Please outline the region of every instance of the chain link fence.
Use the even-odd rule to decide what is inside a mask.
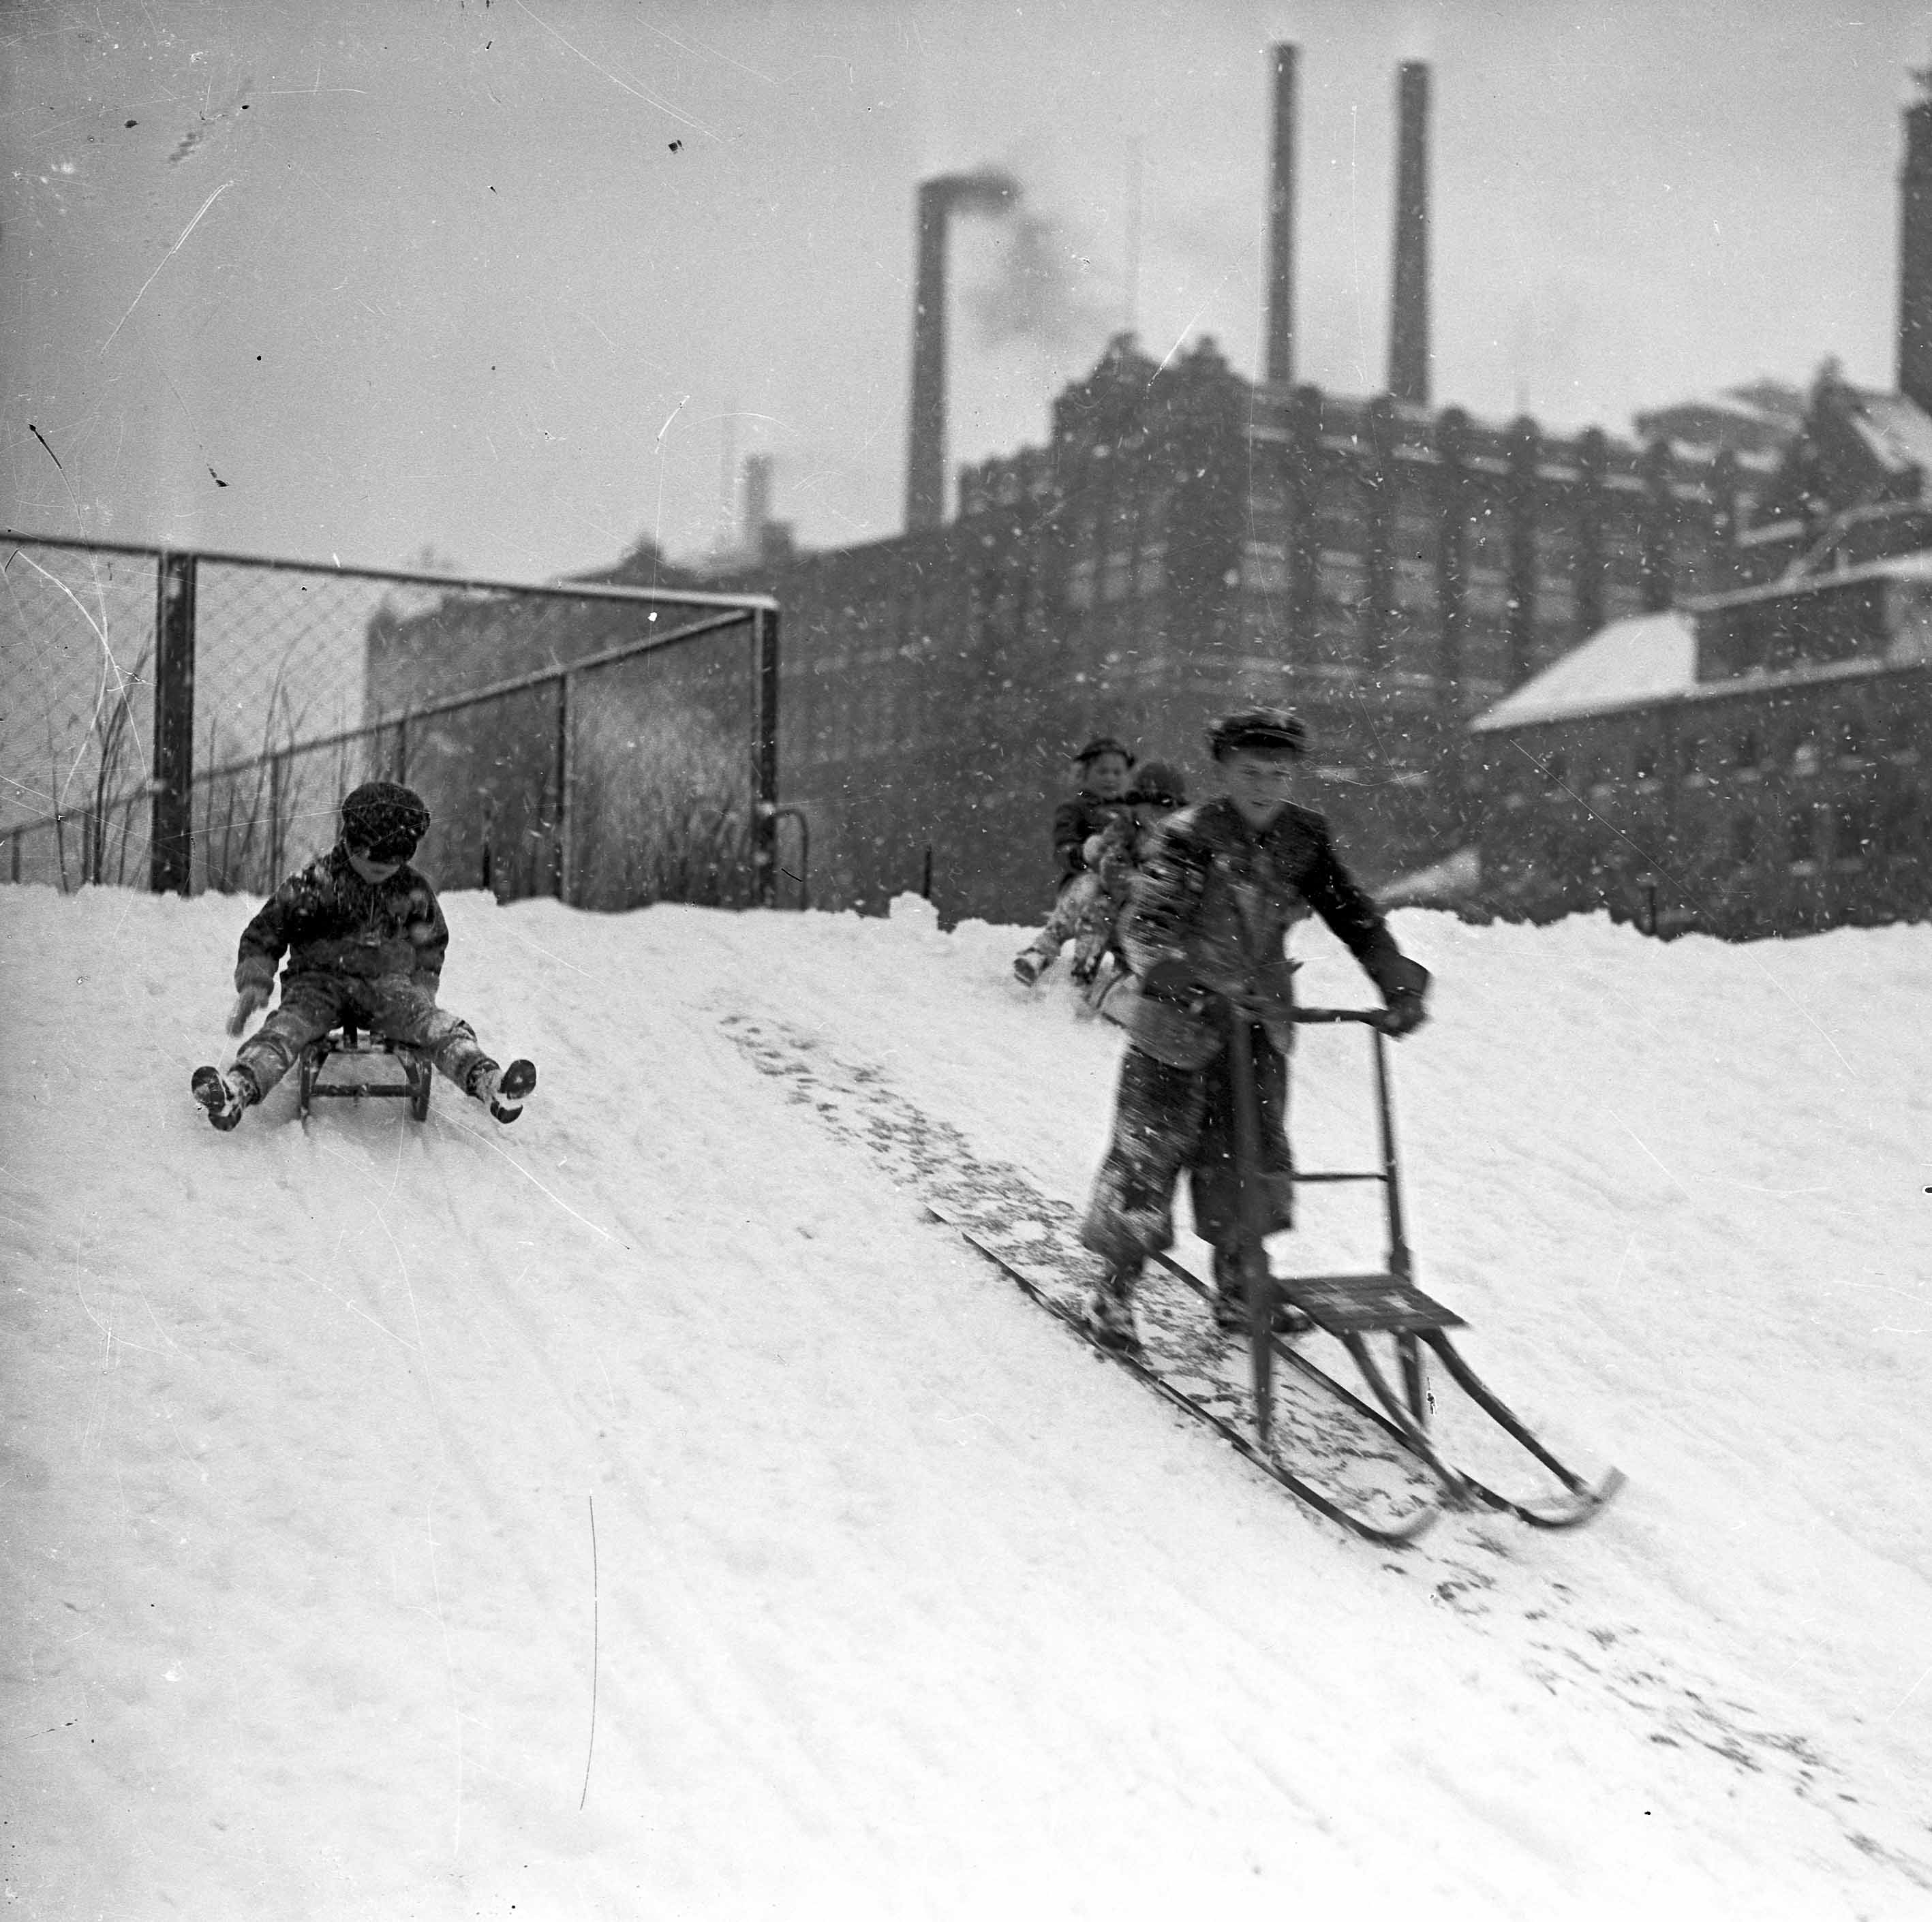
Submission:
[[[10,879],[72,887],[89,883],[261,894],[334,841],[340,797],[364,779],[399,779],[422,793],[434,820],[417,862],[442,887],[488,887],[504,899],[551,893],[574,904],[616,910],[664,899],[740,907],[773,900],[778,611],[769,598],[586,584],[540,586],[6,536],[0,609],[0,823]]]
[[[0,830],[5,832],[8,877],[74,887],[87,883],[141,883],[148,872],[158,568],[154,555],[10,541],[0,562]]]

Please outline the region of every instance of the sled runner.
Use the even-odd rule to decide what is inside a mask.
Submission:
[[[1293,1183],[1378,1182],[1382,1186],[1388,1248],[1382,1269],[1362,1273],[1279,1276],[1272,1274],[1262,1240],[1267,1223],[1259,1168],[1259,1119],[1249,1027],[1244,1019],[1229,1021],[1242,1222],[1241,1273],[1248,1302],[1254,1420],[1262,1447],[1268,1449],[1274,1417],[1275,1363],[1281,1360],[1334,1393],[1391,1436],[1425,1466],[1439,1486],[1444,1507],[1508,1512],[1532,1526],[1560,1529],[1589,1521],[1620,1489],[1624,1477],[1612,1468],[1594,1488],[1559,1462],[1475,1374],[1454,1346],[1449,1330],[1464,1325],[1462,1318],[1416,1287],[1404,1226],[1384,1035],[1381,1010],[1303,1007],[1291,1017],[1296,1023],[1360,1023],[1370,1031],[1382,1165],[1374,1170],[1292,1172]],[[1498,1492],[1443,1458],[1431,1435],[1427,1350],[1470,1401],[1556,1479],[1563,1495],[1552,1503],[1520,1502]],[[1276,1312],[1285,1303],[1345,1348],[1369,1393],[1360,1396],[1298,1353],[1277,1332]],[[1370,1346],[1372,1336],[1387,1336],[1393,1351],[1394,1381]]]
[[[412,1117],[420,1123],[428,1119],[434,1068],[427,1051],[386,1038],[361,1034],[352,1021],[345,1021],[340,1027],[306,1045],[299,1058],[298,1117],[306,1122],[314,1100],[326,1098],[397,1098],[409,1099]],[[368,1078],[368,1064],[388,1057],[401,1069],[404,1078],[400,1082],[388,1077]],[[347,1076],[322,1080],[322,1070],[332,1057],[346,1057],[356,1065]]]

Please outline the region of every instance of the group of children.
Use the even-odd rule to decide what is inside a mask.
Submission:
[[[1243,1285],[1244,1181],[1260,1182],[1269,1231],[1292,1226],[1292,1169],[1285,1126],[1294,996],[1286,939],[1295,922],[1316,913],[1348,948],[1383,997],[1384,1031],[1403,1036],[1425,1020],[1429,971],[1400,952],[1378,909],[1340,861],[1325,819],[1294,799],[1309,743],[1300,720],[1281,709],[1256,707],[1223,717],[1208,736],[1222,793],[1191,808],[1177,771],[1158,762],[1140,768],[1121,741],[1103,736],[1081,749],[1082,791],[1056,811],[1052,841],[1060,876],[1052,917],[1013,964],[1030,987],[1072,940],[1074,972],[1101,1013],[1126,1032],[1110,1142],[1082,1221],[1082,1240],[1106,1264],[1087,1309],[1096,1339],[1123,1349],[1133,1347],[1132,1288],[1146,1260],[1172,1245],[1173,1191],[1188,1176],[1196,1231],[1213,1247],[1216,1318],[1232,1331],[1249,1323]],[[195,1070],[190,1089],[215,1128],[230,1130],[318,1039],[345,1021],[425,1051],[442,1073],[503,1122],[514,1121],[536,1083],[535,1066],[520,1058],[500,1069],[465,1021],[436,1003],[448,932],[431,885],[409,864],[430,821],[422,799],[406,787],[380,781],[359,786],[344,801],[336,844],[280,886],[241,937],[231,1034],[268,1002],[285,952],[280,1001],[224,1074],[211,1065]],[[1237,1023],[1246,1025],[1260,1124],[1258,1165],[1240,1166],[1231,1057]]]
[[[1400,952],[1378,909],[1340,861],[1325,819],[1295,799],[1309,745],[1305,727],[1294,714],[1263,706],[1225,715],[1210,728],[1208,743],[1223,793],[1198,806],[1186,807],[1179,781],[1163,767],[1157,790],[1129,781],[1133,758],[1119,741],[1105,736],[1082,749],[1082,791],[1057,811],[1053,840],[1062,875],[1053,919],[1016,961],[1015,973],[1030,985],[1082,925],[1103,925],[1118,970],[1105,985],[1100,1012],[1126,1030],[1111,1136],[1082,1225],[1082,1241],[1106,1264],[1086,1309],[1096,1339],[1118,1348],[1136,1345],[1132,1295],[1144,1261],[1172,1244],[1172,1195],[1182,1174],[1188,1176],[1195,1231],[1212,1246],[1216,1321],[1232,1333],[1249,1325],[1242,1267],[1244,1180],[1259,1182],[1268,1232],[1292,1226],[1292,1168],[1286,1129],[1287,1070],[1295,1001],[1286,939],[1295,922],[1317,913],[1348,947],[1382,996],[1384,1031],[1399,1037],[1424,1021],[1430,972]],[[1246,1025],[1259,1123],[1258,1165],[1244,1171],[1237,1153],[1236,1093],[1229,1065],[1236,1024]]]
[[[1187,804],[1184,781],[1178,771],[1164,762],[1148,762],[1135,771],[1135,757],[1123,743],[1111,736],[1091,740],[1073,757],[1082,772],[1080,791],[1054,811],[1053,846],[1058,872],[1056,901],[1043,928],[1014,959],[1013,972],[1022,983],[1030,988],[1051,967],[1069,941],[1073,944],[1072,979],[1084,990],[1104,985],[1101,974],[1115,952],[1114,934],[1134,877],[1160,820]]]

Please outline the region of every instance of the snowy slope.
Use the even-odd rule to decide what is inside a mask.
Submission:
[[[1332,1902],[1352,1915],[1906,1916],[1932,1912],[1932,1531],[1924,1422],[1932,928],[1849,931],[1783,945],[1654,944],[1599,922],[1483,930],[1418,912],[1397,928],[1440,979],[1438,1020],[1398,1053],[1398,1096],[1422,1281],[1469,1318],[1471,1357],[1552,1438],[1632,1480],[1599,1526],[1571,1537],[1455,1517],[1406,1556],[1342,1537],[1080,1346],[746,1060],[720,1025],[734,1013],[782,1021],[1076,1203],[1102,1143],[1118,1041],[1053,990],[1024,997],[1005,976],[1014,930],[682,910],[602,918],[456,895],[444,999],[544,1078],[524,1121],[502,1130],[443,1084],[424,1128],[392,1105],[330,1108],[304,1133],[286,1084],[225,1138],[188,1101],[188,1069],[219,1054],[235,940],[251,902],[0,892],[5,1636],[0,1647],[0,1873],[9,1909],[28,1918],[874,1916],[1285,1915]],[[1297,1139],[1311,1162],[1364,1142],[1361,1036],[1320,1033],[1298,1060]],[[1375,1245],[1337,1196],[1276,1250],[1284,1264]],[[1318,934],[1304,980],[1318,998],[1353,994],[1347,961]]]

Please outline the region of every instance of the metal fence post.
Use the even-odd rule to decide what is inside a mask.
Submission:
[[[778,779],[778,738],[780,695],[778,613],[776,607],[759,608],[753,616],[756,710],[752,824],[754,903],[766,908],[776,906],[777,880],[777,802]]]
[[[571,863],[571,812],[569,791],[573,772],[571,737],[571,676],[566,672],[559,677],[556,766],[557,800],[556,832],[556,898],[566,906],[569,904],[568,885]]]
[[[150,888],[154,892],[192,892],[193,736],[194,721],[196,556],[190,553],[164,553],[160,558],[157,598],[153,766],[154,787],[151,830]]]
[[[268,831],[269,840],[268,886],[272,889],[278,885],[282,875],[285,840],[284,799],[287,755],[278,752],[270,757],[268,770],[270,791]]]

